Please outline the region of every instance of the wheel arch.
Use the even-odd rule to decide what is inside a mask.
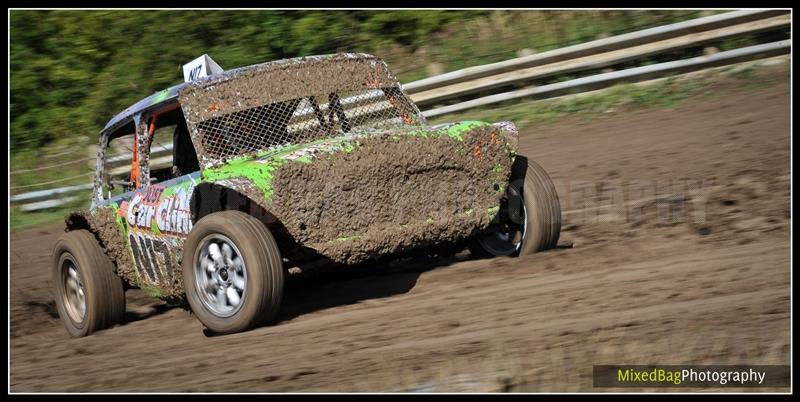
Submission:
[[[115,267],[115,272],[123,279],[126,289],[137,287],[138,280],[133,262],[133,258],[128,249],[125,235],[117,224],[115,211],[111,208],[105,207],[99,207],[92,210],[79,210],[71,211],[65,218],[65,232],[80,230],[86,230],[94,236],[99,245],[111,260]]]
[[[247,182],[230,183],[225,181],[218,181],[214,182],[204,182],[197,185],[193,189],[190,201],[190,215],[193,224],[211,213],[230,210],[237,210],[255,217],[269,227],[276,223],[277,219],[268,209],[263,197],[259,197],[260,192],[254,184]]]
[[[72,211],[66,215],[65,220],[66,227],[65,232],[82,229],[86,229],[96,235],[96,231],[91,225],[87,216],[89,212],[82,210]]]

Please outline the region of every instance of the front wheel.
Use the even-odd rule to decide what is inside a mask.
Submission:
[[[74,337],[83,337],[123,321],[125,312],[125,296],[122,280],[115,272],[115,267],[98,243],[95,237],[88,230],[75,230],[65,233],[56,243],[53,256],[52,278],[54,285],[56,307],[60,317],[70,335]]]
[[[489,229],[475,238],[469,246],[473,255],[479,257],[508,256],[524,255],[556,247],[560,235],[561,221],[560,205],[554,184],[542,167],[520,154],[515,159],[505,197],[498,213]]]
[[[212,332],[222,334],[241,332],[274,318],[279,308],[283,293],[284,275],[281,257],[276,242],[263,223],[251,216],[239,211],[222,211],[203,217],[193,228],[184,244],[182,267],[185,291],[191,308],[200,321]]]

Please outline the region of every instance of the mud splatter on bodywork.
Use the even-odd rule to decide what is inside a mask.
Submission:
[[[87,227],[98,238],[100,245],[115,265],[119,276],[131,286],[138,287],[141,281],[135,268],[126,237],[127,230],[127,223],[124,218],[118,216],[116,204],[112,207],[97,208],[91,211],[87,210],[80,210],[74,211],[67,215],[65,219],[67,230]]]
[[[118,273],[131,287],[150,289],[153,294],[158,293],[162,298],[176,300],[181,298],[183,294],[182,280],[180,273],[180,263],[183,239],[191,229],[191,222],[189,216],[189,199],[193,186],[192,178],[186,176],[164,184],[153,185],[129,196],[88,210],[77,210],[66,217],[67,230],[86,228],[93,232],[111,260],[116,265]]]
[[[240,155],[255,153],[270,147],[304,143],[326,137],[335,136],[371,127],[423,126],[426,122],[418,109],[402,90],[399,83],[383,61],[374,56],[363,54],[337,54],[293,59],[261,64],[232,71],[192,83],[180,92],[179,99],[202,167],[216,166]]]
[[[430,131],[400,138],[395,134],[372,136],[359,141],[354,151],[323,154],[311,163],[288,163],[276,172],[271,209],[297,242],[336,262],[351,264],[440,243],[456,242],[488,226],[492,218],[489,211],[499,204],[509,177],[512,155],[498,129],[488,124],[461,132],[463,141],[448,135],[447,131],[439,132]]]
[[[295,242],[337,262],[353,263],[434,244],[459,240],[488,225],[504,192],[514,155],[514,133],[500,127],[481,122],[465,122],[434,129],[428,128],[376,131],[319,141],[303,146],[291,146],[260,157],[243,158],[217,168],[205,169],[203,180],[222,181],[240,191],[240,187],[258,187],[265,208],[277,217]]]
[[[237,69],[212,77],[208,80],[196,81],[180,92],[179,99],[189,122],[198,122],[225,114],[313,95],[378,88],[396,85],[397,81],[384,62],[374,56],[365,54],[337,54],[329,55],[304,57],[264,63]]]

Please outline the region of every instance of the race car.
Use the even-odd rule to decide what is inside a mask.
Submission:
[[[552,182],[541,166],[516,152],[519,133],[513,123],[470,121],[430,125],[383,60],[368,54],[341,53],[275,61],[224,71],[205,54],[184,67],[186,82],[152,94],[113,117],[101,131],[91,206],[66,216],[66,232],[55,245],[52,271],[57,309],[69,333],[77,338],[114,325],[125,318],[125,289],[138,288],[172,303],[186,303],[209,332],[224,334],[240,332],[274,320],[280,309],[287,268],[313,260],[338,265],[365,264],[423,250],[445,249],[449,245],[464,245],[477,257],[524,255],[552,248],[558,243],[561,223],[559,200]],[[131,161],[126,166],[112,167],[121,158]]]

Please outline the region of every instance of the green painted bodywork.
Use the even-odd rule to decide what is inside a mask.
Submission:
[[[487,210],[487,213],[490,219],[494,219],[497,214],[498,214],[499,210],[499,206],[494,206],[496,207],[492,207]]]

